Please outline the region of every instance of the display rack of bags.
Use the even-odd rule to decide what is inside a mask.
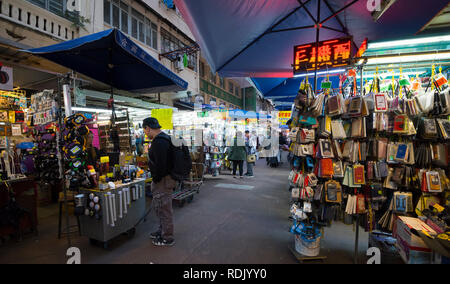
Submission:
[[[303,220],[311,218],[319,222],[329,223],[344,213],[349,216],[358,215],[365,217],[363,224],[367,231],[380,230],[392,232],[395,218],[402,215],[407,216],[416,214],[419,207],[428,208],[418,200],[436,195],[440,200],[444,200],[444,192],[449,190],[448,169],[448,140],[450,127],[448,116],[450,109],[448,84],[439,77],[441,84],[437,84],[437,78],[431,78],[430,83],[435,86],[434,90],[430,88],[421,94],[410,92],[409,84],[399,79],[383,92],[373,90],[364,96],[354,94],[346,97],[339,93],[320,93],[310,101],[310,94],[303,88],[296,99],[291,136],[292,141],[291,150],[294,155],[292,163],[293,167],[289,177],[291,183],[293,197],[297,204],[296,215]]]

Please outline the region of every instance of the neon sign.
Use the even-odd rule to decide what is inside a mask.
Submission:
[[[319,42],[318,47],[318,53],[317,50],[317,44],[313,43],[302,45],[294,46],[294,74],[306,71],[315,70],[317,63],[317,70],[329,68],[340,67],[350,65],[350,61],[352,56],[352,50],[351,46],[352,40],[351,36],[350,37],[342,38]]]
[[[368,40],[366,37],[358,51],[356,56],[357,58],[362,57],[364,53],[367,49]]]

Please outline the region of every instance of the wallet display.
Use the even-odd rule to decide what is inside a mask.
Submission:
[[[296,145],[292,149],[294,155],[300,157],[296,169],[304,172],[303,184],[299,186],[300,196],[305,196],[312,205],[312,210],[319,220],[328,219],[327,215],[340,209],[347,214],[366,214],[364,222],[367,230],[379,229],[383,231],[393,232],[396,214],[410,214],[415,211],[415,200],[419,200],[420,194],[435,196],[445,201],[445,192],[450,191],[450,181],[448,177],[450,156],[450,119],[450,90],[445,83],[442,88],[431,88],[427,91],[417,78],[418,84],[413,85],[406,75],[397,79],[385,79],[380,83],[378,78],[376,87],[365,88],[365,93],[361,95],[345,89],[338,92],[329,90],[316,95],[309,106],[299,117],[298,130],[294,129]],[[305,117],[312,121],[311,117],[315,118],[317,123],[306,124]],[[315,191],[311,201],[309,188]],[[311,173],[315,174],[311,179],[305,178]],[[338,206],[345,201],[347,206]]]

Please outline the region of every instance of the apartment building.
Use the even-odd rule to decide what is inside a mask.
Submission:
[[[244,109],[243,90],[241,87],[239,82],[230,78],[224,78],[215,73],[212,72],[211,68],[205,59],[201,56],[199,64],[200,88],[200,93],[195,100],[199,101],[203,101],[204,104],[208,104],[214,107],[215,106],[231,109]]]
[[[153,0],[0,0],[0,62],[13,67],[15,72],[19,75],[26,73],[30,81],[45,81],[50,75],[63,74],[68,71],[58,66],[54,65],[29,56],[19,50],[45,46],[114,28],[119,29],[155,58],[188,83],[188,91],[173,93],[146,94],[141,96],[147,100],[173,106],[173,100],[200,93],[198,69],[199,61],[195,39],[176,8],[167,4],[171,1]],[[21,85],[26,84],[25,80],[19,81]],[[33,72],[21,70],[31,68]],[[38,72],[49,72],[46,76]]]

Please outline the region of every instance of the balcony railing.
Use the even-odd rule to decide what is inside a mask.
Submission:
[[[0,18],[5,19],[19,25],[21,25],[48,35],[50,36],[64,41],[73,39],[78,37],[78,30],[71,21],[35,5],[24,0],[0,0]]]

